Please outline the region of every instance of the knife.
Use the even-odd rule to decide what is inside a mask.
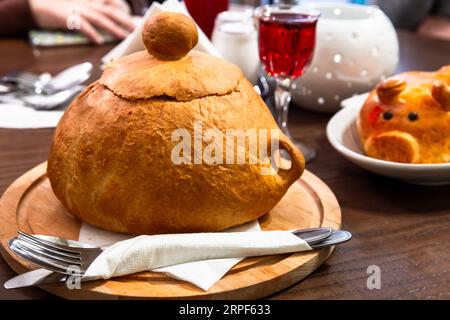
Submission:
[[[13,289],[55,283],[62,283],[67,282],[68,276],[45,269],[41,268],[18,275],[4,283],[4,289]],[[307,242],[311,246],[317,245],[331,237],[335,231],[330,228],[326,227],[324,228],[314,228],[297,230],[293,230],[292,233]],[[76,247],[86,247],[86,244],[77,241],[69,240],[69,242],[64,244]],[[56,237],[45,236],[39,235],[39,236],[49,241],[60,242]]]
[[[4,289],[13,289],[34,286],[51,283],[64,282],[66,281],[68,276],[64,275],[45,269],[41,268],[20,274],[11,279],[4,283]]]

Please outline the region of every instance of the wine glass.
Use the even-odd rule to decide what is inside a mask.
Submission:
[[[259,54],[260,58],[265,70],[269,75],[274,77],[276,82],[275,95],[275,110],[277,123],[282,131],[287,136],[297,145],[304,155],[306,161],[312,160],[315,156],[315,150],[299,142],[295,142],[292,138],[287,125],[289,104],[291,99],[290,86],[294,79],[302,75],[311,62],[314,50],[316,39],[316,27],[320,12],[312,8],[296,5],[279,4],[281,5],[267,5],[259,7],[255,10],[255,16],[259,32],[258,38]]]

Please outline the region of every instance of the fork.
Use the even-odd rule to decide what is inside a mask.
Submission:
[[[18,236],[9,241],[9,247],[14,252],[25,259],[35,263],[49,270],[63,274],[76,275],[82,276],[86,271],[89,266],[98,256],[103,250],[99,248],[77,248],[48,241],[26,233],[22,231],[18,231]]]
[[[50,93],[50,88],[48,84],[52,78],[49,73],[37,74],[25,71],[13,71],[5,75],[0,78],[0,82],[5,86],[9,86],[9,92],[19,89],[40,93]]]

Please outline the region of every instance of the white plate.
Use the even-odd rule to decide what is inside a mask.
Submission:
[[[332,146],[343,156],[352,162],[361,167],[377,174],[394,178],[415,184],[428,185],[441,185],[450,184],[450,163],[436,164],[407,164],[381,160],[369,157],[364,154],[360,145],[356,125],[356,120],[365,98],[362,95],[344,100],[342,104],[344,108],[334,115],[327,124],[327,137]]]

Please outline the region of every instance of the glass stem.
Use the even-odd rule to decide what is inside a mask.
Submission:
[[[291,138],[291,135],[288,129],[288,120],[289,106],[291,99],[290,87],[291,83],[291,79],[287,78],[283,79],[276,79],[275,98],[275,106],[277,123],[280,128],[287,137]]]

